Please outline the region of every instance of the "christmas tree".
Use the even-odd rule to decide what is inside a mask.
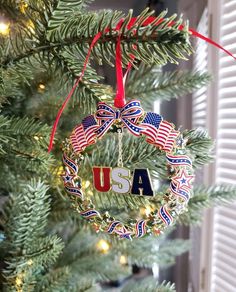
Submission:
[[[207,84],[210,79],[209,74],[196,72],[162,72],[162,66],[169,62],[177,64],[180,59],[186,59],[192,52],[188,25],[174,15],[167,18],[165,12],[159,15],[158,19],[165,19],[159,23],[154,22],[143,28],[142,23],[154,13],[146,9],[136,19],[134,34],[126,27],[132,17],[132,10],[126,16],[120,11],[107,11],[91,12],[89,8],[90,0],[33,0],[23,1],[1,0],[0,12],[4,17],[6,25],[0,36],[0,135],[1,185],[0,190],[2,206],[1,211],[1,290],[6,291],[98,291],[101,284],[110,280],[124,279],[132,274],[131,268],[133,264],[139,267],[152,268],[154,264],[164,268],[174,263],[175,256],[188,250],[189,242],[182,240],[167,240],[166,236],[175,228],[169,228],[161,236],[151,236],[131,241],[117,240],[102,233],[94,226],[89,225],[71,206],[70,198],[65,192],[60,176],[63,172],[61,157],[61,143],[70,133],[74,126],[90,113],[94,112],[99,101],[111,102],[115,95],[113,88],[103,83],[103,77],[98,75],[96,71],[103,73],[103,64],[114,65],[117,32],[113,29],[123,17],[123,22],[120,31],[123,66],[127,67],[131,54],[135,59],[126,87],[127,100],[138,97],[146,110],[151,109],[155,100],[168,100],[189,93]],[[82,171],[83,187],[100,208],[122,214],[129,212],[151,212],[147,200],[143,198],[113,194],[102,195],[92,189],[91,181],[91,165],[104,165],[115,166],[117,162],[117,143],[112,132],[96,145],[96,152],[89,149],[86,153]],[[157,149],[142,140],[138,142],[133,136],[126,135],[123,144],[123,155],[130,166],[148,168],[155,179],[162,183],[156,200],[162,201],[165,191],[165,181],[168,177],[165,159]],[[236,197],[236,190],[226,186],[209,187],[195,186],[193,197],[189,200],[188,210],[179,216],[178,223],[185,224],[195,224],[200,221],[202,209],[211,206],[228,202]],[[197,169],[212,161],[213,142],[204,130],[184,130],[183,137],[187,142],[186,147],[191,154],[194,168]],[[57,131],[53,154],[47,153],[50,132],[58,110],[82,71],[87,53],[94,38],[100,32],[104,32],[92,50],[93,66],[88,65],[81,81],[63,114]],[[158,279],[149,277],[137,283],[132,279],[125,284],[122,291],[174,291],[174,286],[169,283],[158,283]]]

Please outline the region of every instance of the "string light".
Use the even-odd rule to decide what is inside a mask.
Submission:
[[[35,31],[35,27],[34,23],[30,20],[27,22],[27,26],[31,32],[32,33],[36,32]]]
[[[152,211],[153,211],[151,207],[149,206],[144,207],[146,208],[141,208],[141,212],[140,210],[141,215],[144,215],[149,216]]]
[[[87,190],[87,195],[89,196],[93,196],[93,192],[89,190],[88,192]]]
[[[22,284],[22,279],[19,277],[17,277],[15,281],[16,285],[17,286],[21,286]]]
[[[59,166],[56,170],[56,174],[59,176],[63,174],[64,174],[64,167],[63,166]]]
[[[45,85],[41,83],[38,85],[38,90],[39,92],[43,92],[45,89]]]
[[[82,187],[85,189],[89,187],[90,185],[90,181],[86,180],[88,181],[82,182]]]
[[[28,4],[26,2],[22,1],[21,2],[19,6],[20,10],[24,15],[26,11],[26,9],[28,6]]]
[[[30,258],[27,262],[27,263],[30,267],[33,263],[33,260],[31,259]]]
[[[96,246],[97,246],[97,249],[103,253],[107,253],[109,251],[110,247],[107,241],[103,240],[102,238],[101,240],[99,240]]]
[[[9,25],[10,26],[8,22],[8,24],[3,22],[0,22],[0,34],[4,35],[8,35],[10,31]]]
[[[126,265],[127,263],[127,257],[123,255],[121,255],[119,261],[121,265]]]

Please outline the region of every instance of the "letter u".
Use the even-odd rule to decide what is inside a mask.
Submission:
[[[110,175],[111,169],[108,167],[93,167],[93,183],[96,190],[100,192],[108,192],[110,189],[111,188],[110,183]]]

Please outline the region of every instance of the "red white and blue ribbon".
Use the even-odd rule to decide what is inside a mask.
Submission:
[[[72,159],[68,158],[66,154],[64,152],[63,155],[63,163],[68,167],[69,167],[70,170],[75,174],[79,173],[78,172],[78,166]]]
[[[81,198],[82,199],[83,199],[83,195],[82,190],[78,187],[70,186],[66,185],[65,188],[67,192],[73,195],[75,195]]]
[[[88,219],[99,216],[100,218],[100,213],[97,211],[93,209],[89,209],[81,212],[80,213],[84,218]]]
[[[170,189],[173,194],[177,196],[182,198],[186,203],[189,200],[190,196],[190,190],[186,188],[183,188],[177,189],[177,187],[172,181],[170,184]]]
[[[138,118],[142,116],[143,112],[143,110],[141,106],[140,101],[136,100],[131,100],[133,101],[128,102],[124,107],[119,110],[115,110],[109,105],[104,102],[99,102],[98,105],[96,115],[97,120],[99,120],[101,125],[96,131],[98,139],[99,138],[101,138],[109,129],[115,121],[120,120],[123,124],[133,135],[138,136],[139,136],[141,131],[143,128],[135,123],[135,122]]]
[[[112,222],[111,222],[107,229],[107,232],[110,234],[114,233],[117,227],[122,224],[120,221],[114,221]]]
[[[167,160],[170,165],[175,166],[192,166],[192,162],[190,158],[186,155],[175,155],[167,154],[166,157]]]
[[[146,233],[146,223],[148,223],[144,220],[142,219],[138,221],[135,226],[135,231],[136,237],[140,238],[144,236]]]
[[[173,220],[173,218],[166,209],[165,206],[162,206],[159,211],[159,216],[166,225],[171,225],[171,224]]]

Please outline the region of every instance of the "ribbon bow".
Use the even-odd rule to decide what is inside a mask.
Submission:
[[[101,138],[109,129],[113,124],[113,123],[117,121],[121,121],[128,130],[134,135],[138,136],[142,133],[140,133],[143,128],[136,124],[137,119],[142,116],[144,112],[141,106],[140,101],[136,100],[131,100],[133,101],[128,102],[124,107],[119,110],[115,110],[109,105],[104,102],[99,102],[98,105],[96,114],[96,118],[100,121],[100,126],[96,131],[98,139],[99,138]]]

